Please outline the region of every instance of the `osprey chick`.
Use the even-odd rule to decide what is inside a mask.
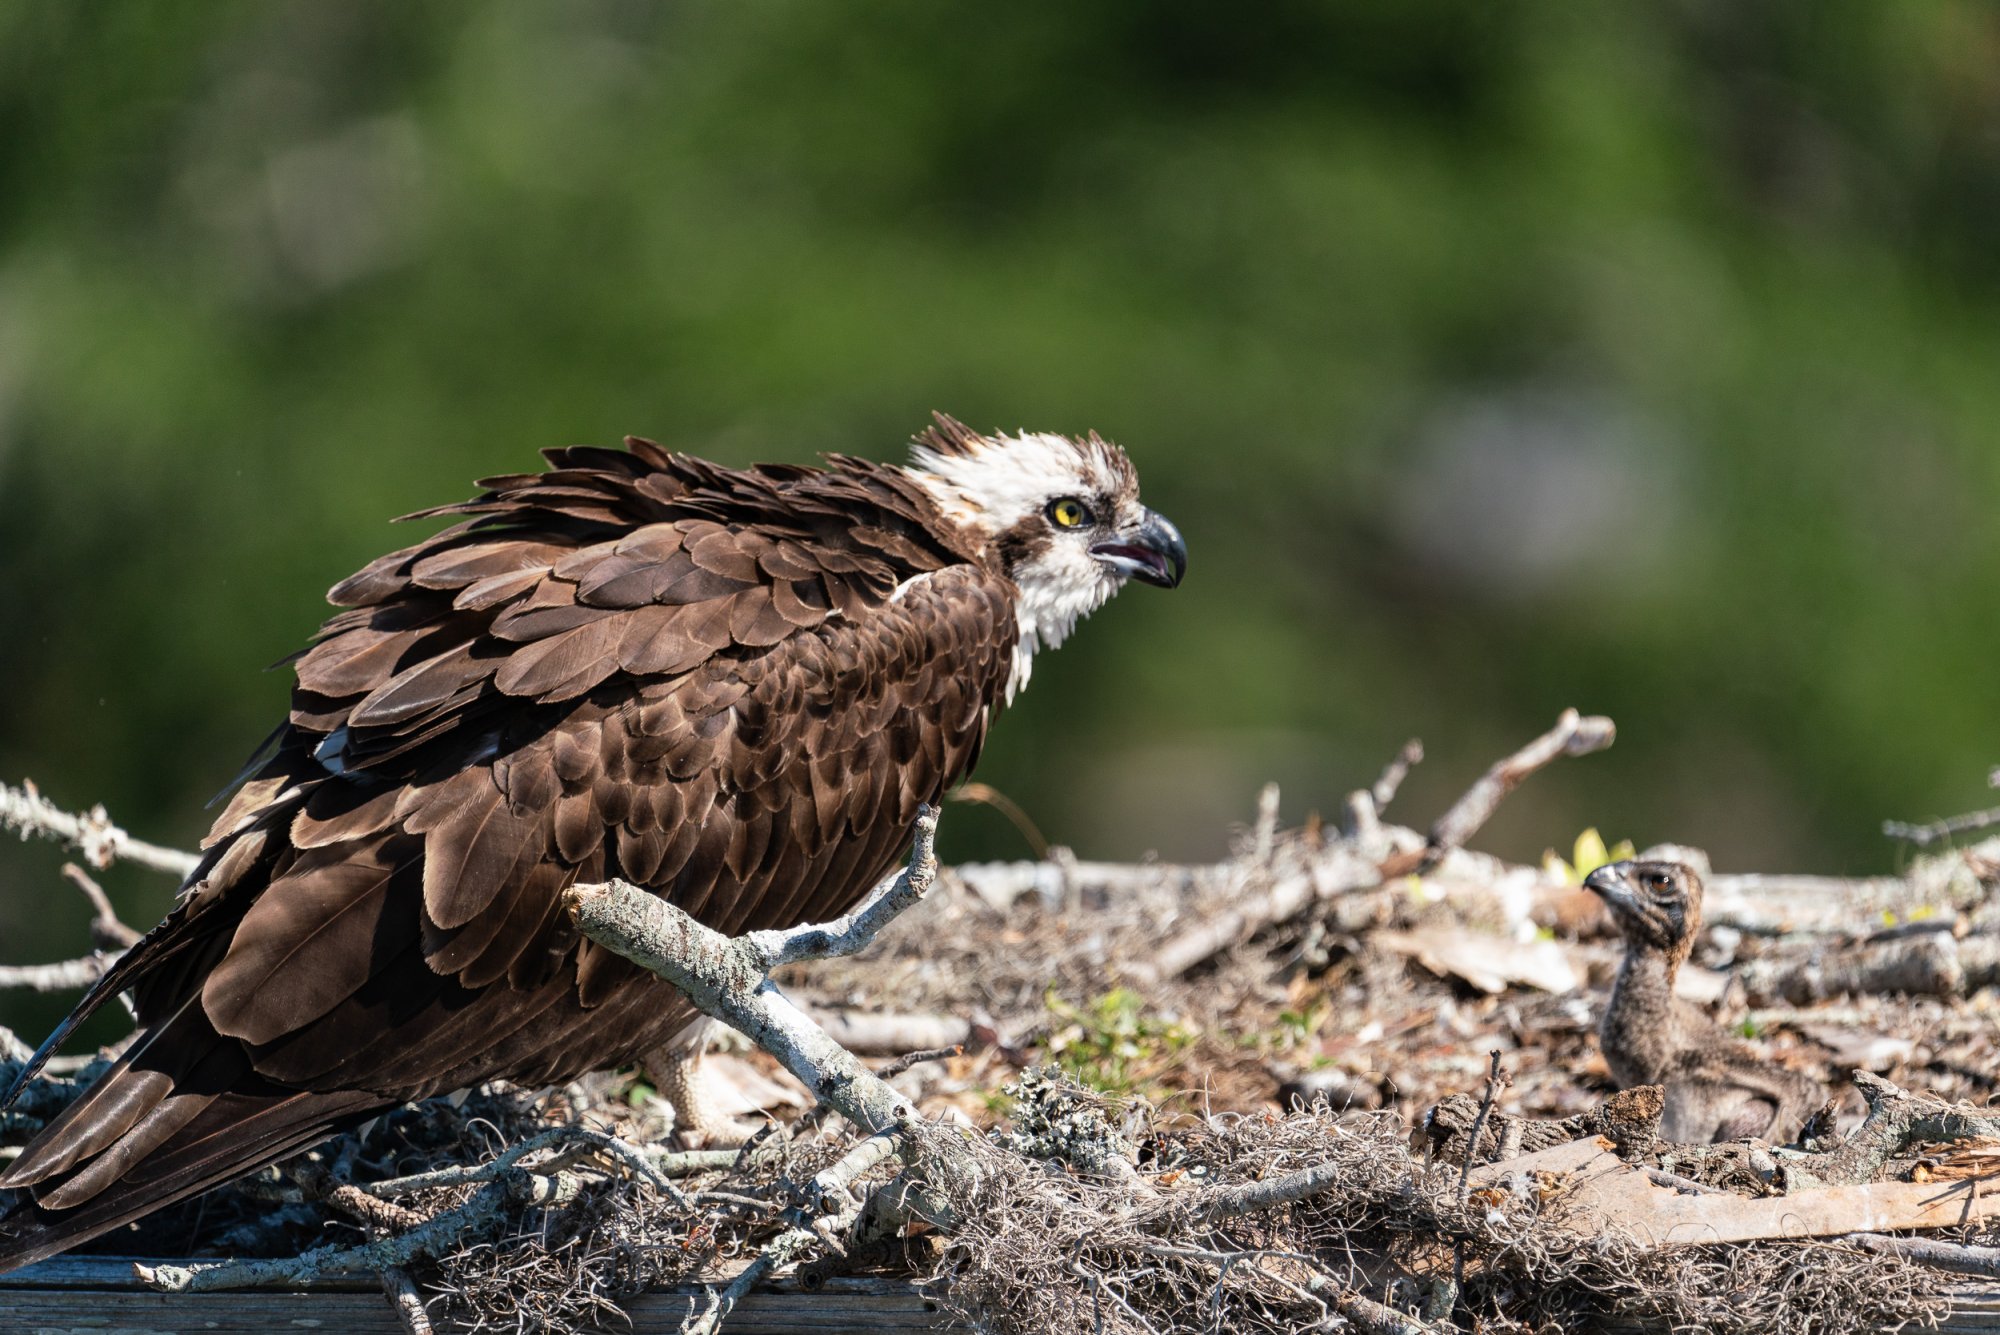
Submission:
[[[1716,1143],[1752,1137],[1791,1137],[1825,1095],[1818,1083],[1806,1075],[1776,1066],[1729,1036],[1700,1008],[1674,993],[1675,980],[1701,929],[1704,886],[1696,870],[1679,862],[1626,860],[1596,869],[1584,883],[1604,901],[1628,946],[1599,1030],[1606,1063],[1620,1088],[1656,1084],[1665,1087],[1661,1136],[1674,1143]]]
[[[1139,503],[1137,477],[1123,451],[1095,436],[983,436],[940,414],[904,468],[833,456],[825,466],[729,469],[629,439],[626,447],[547,450],[548,472],[488,479],[478,499],[425,513],[459,518],[441,534],[374,562],[328,595],[340,611],[297,661],[292,707],[269,752],[218,819],[173,910],[95,986],[22,1074],[12,1095],[87,1015],[119,992],[131,992],[140,1032],[119,1062],[0,1173],[0,1187],[28,1189],[33,1200],[0,1220],[0,1271],[38,1260],[286,1155],[395,1105],[501,1077],[536,1088],[637,1059],[686,1026],[693,1009],[665,983],[577,934],[558,909],[566,886],[622,876],[729,934],[844,914],[897,863],[920,805],[936,803],[976,762],[992,712],[1026,685],[1037,649],[1056,645],[1129,579],[1175,587],[1187,562],[1179,532]]]

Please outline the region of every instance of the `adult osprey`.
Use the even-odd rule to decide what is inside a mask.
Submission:
[[[833,456],[824,468],[767,465],[740,472],[628,439],[626,449],[553,449],[548,472],[488,479],[478,499],[424,513],[466,517],[435,537],[380,559],[331,590],[337,613],[300,657],[289,720],[210,832],[202,860],[167,917],[119,961],[42,1048],[23,1081],[85,1017],[117,993],[131,992],[141,1032],[112,1070],[36,1138],[0,1179],[34,1198],[0,1223],[0,1271],[36,1260],[276,1159],[392,1106],[500,1077],[536,1088],[637,1059],[688,1024],[692,1008],[664,983],[576,933],[558,909],[565,886],[619,876],[646,886],[724,933],[790,925],[842,914],[895,865],[921,804],[934,803],[974,765],[993,711],[1026,684],[1037,649],[1056,645],[1129,579],[1174,587],[1187,559],[1179,532],[1143,505],[1125,453],[1096,436],[983,436],[940,414],[904,468]]]

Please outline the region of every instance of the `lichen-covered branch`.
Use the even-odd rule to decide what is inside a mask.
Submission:
[[[515,1198],[532,1191],[535,1180],[525,1173],[486,1185],[461,1206],[438,1215],[415,1229],[360,1245],[318,1247],[294,1257],[183,1265],[134,1263],[134,1272],[142,1282],[167,1292],[201,1292],[275,1285],[302,1285],[325,1275],[356,1272],[381,1274],[449,1248],[467,1237],[498,1227]]]
[[[656,973],[682,991],[705,1014],[735,1028],[780,1061],[813,1095],[865,1130],[872,1133],[911,1122],[915,1115],[907,1100],[874,1075],[769,982],[769,972],[780,964],[850,953],[863,947],[894,917],[920,900],[934,881],[936,812],[927,808],[920,817],[911,864],[859,910],[840,921],[729,939],[652,893],[622,881],[571,887],[564,900],[583,934]]]
[[[1782,1169],[1786,1183],[1795,1188],[1852,1185],[1876,1180],[1890,1160],[1920,1145],[2000,1137],[2000,1112],[1951,1103],[1927,1094],[1909,1092],[1866,1071],[1855,1071],[1852,1079],[1869,1107],[1865,1121],[1837,1147],[1825,1152],[1786,1160]]]

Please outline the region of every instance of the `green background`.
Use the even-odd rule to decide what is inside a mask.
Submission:
[[[282,710],[285,678],[257,670],[305,641],[336,578],[410,535],[388,517],[466,494],[472,477],[531,466],[537,447],[642,434],[732,463],[843,451],[893,458],[934,407],[983,427],[1100,430],[1131,448],[1151,501],[1186,530],[1193,570],[1178,594],[1133,588],[1041,667],[979,773],[1085,857],[1215,856],[1266,778],[1284,782],[1288,816],[1333,809],[1411,734],[1430,747],[1398,813],[1422,825],[1482,767],[1574,705],[1617,717],[1616,750],[1548,773],[1512,799],[1483,845],[1528,858],[1596,823],[1608,836],[1705,844],[1721,865],[1854,872],[1895,864],[1878,822],[1980,806],[2000,742],[2000,550],[2000,9],[1980,3],[1496,2],[1013,5],[733,3],[14,3],[0,12],[0,773],[180,845],[205,828],[203,808]],[[0,959],[33,961],[82,948],[85,916],[48,846],[0,846]],[[1018,856],[1025,841],[991,810],[956,807],[946,820],[949,856]],[[171,893],[159,877],[121,868],[108,879],[132,919],[151,921]],[[0,1020],[34,1030],[63,1003],[10,994]]]

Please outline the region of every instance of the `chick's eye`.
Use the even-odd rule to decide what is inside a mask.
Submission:
[[[1074,529],[1087,524],[1091,518],[1091,512],[1084,503],[1074,498],[1062,498],[1051,502],[1047,512],[1050,522],[1060,529]]]

